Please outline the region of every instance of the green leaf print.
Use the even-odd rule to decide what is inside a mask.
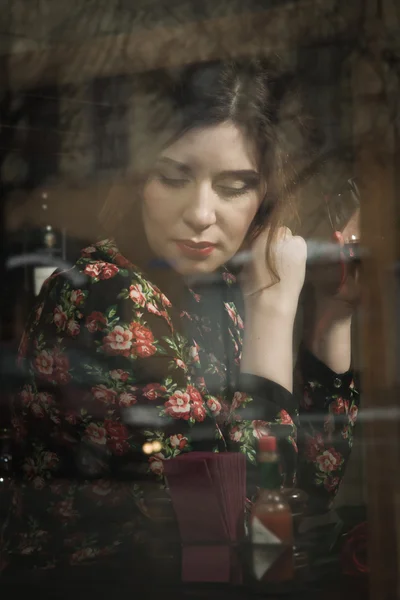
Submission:
[[[117,296],[118,299],[129,299],[129,291],[125,288],[121,290],[121,291]]]
[[[107,309],[105,314],[106,314],[107,319],[110,320],[114,318],[117,313],[117,305],[113,305]]]

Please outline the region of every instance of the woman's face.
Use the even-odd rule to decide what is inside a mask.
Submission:
[[[260,177],[256,164],[256,152],[238,127],[229,121],[222,124],[191,130],[164,150],[160,155],[143,190],[143,216],[145,231],[150,247],[155,254],[166,261],[178,272],[184,275],[200,273],[210,273],[233,257],[241,246],[260,204]]]

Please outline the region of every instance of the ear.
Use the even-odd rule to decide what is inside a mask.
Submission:
[[[269,224],[271,215],[274,209],[274,204],[270,202],[263,202],[258,209],[256,214],[249,228],[246,238],[247,243],[252,243]]]

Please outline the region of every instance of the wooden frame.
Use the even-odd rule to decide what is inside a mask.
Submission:
[[[364,59],[360,56],[352,65],[355,115],[354,137],[356,148],[357,175],[363,182],[362,221],[362,240],[370,255],[363,264],[363,358],[362,401],[364,409],[373,417],[365,423],[366,438],[368,506],[369,516],[369,551],[371,600],[388,600],[399,595],[400,546],[400,499],[399,470],[400,460],[398,411],[395,419],[388,418],[389,411],[400,408],[399,389],[397,371],[399,352],[397,336],[399,331],[396,309],[399,299],[398,273],[399,243],[396,178],[398,151],[398,141],[392,131],[388,106],[382,99],[382,88],[378,87],[367,99],[364,91],[372,89],[368,70],[362,71]],[[6,85],[15,90],[55,81],[61,84],[84,82],[94,78],[142,71],[231,55],[255,53],[261,50],[276,53],[295,45],[307,35],[309,44],[315,31],[315,39],[338,37],[348,34],[356,15],[349,5],[347,14],[330,23],[323,23],[323,9],[316,9],[317,2],[299,3],[294,2],[260,13],[186,24],[174,29],[159,28],[130,35],[123,34],[96,38],[73,47],[62,45],[37,52],[10,55],[2,58]],[[357,110],[370,110],[374,102],[381,103],[380,122],[371,122],[367,136],[359,132]],[[379,37],[372,35],[368,42],[373,66],[378,74],[382,71]],[[282,37],[282,30],[287,30],[287,37]]]
[[[370,571],[370,600],[400,598],[400,484],[399,477],[400,455],[400,417],[399,378],[398,374],[400,341],[399,301],[400,297],[399,243],[398,172],[399,159],[398,102],[399,75],[385,60],[385,53],[393,52],[393,42],[389,32],[395,30],[396,22],[391,2],[377,3],[372,1],[367,4],[369,10],[362,29],[364,49],[353,56],[351,67],[354,145],[356,152],[356,172],[363,185],[361,219],[362,241],[369,254],[362,265],[362,346],[363,350],[362,401],[365,418],[366,469],[368,502],[368,547]],[[397,19],[397,31],[400,24]]]

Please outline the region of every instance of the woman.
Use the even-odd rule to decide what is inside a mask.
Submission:
[[[106,218],[114,236],[85,249],[71,273],[58,273],[47,281],[21,345],[21,360],[27,379],[14,403],[17,478],[3,536],[2,564],[6,569],[65,567],[111,561],[113,556],[131,558],[133,538],[139,545],[142,522],[154,490],[163,488],[163,462],[192,449],[242,451],[254,465],[257,439],[271,431],[278,437],[285,466],[286,484],[302,487],[310,495],[310,510],[325,510],[336,494],[350,450],[358,400],[350,369],[351,306],[344,290],[328,298],[316,289],[316,302],[299,358],[300,400],[293,392],[293,325],[305,276],[306,242],[281,226],[289,199],[285,191],[290,163],[282,114],[285,97],[278,77],[260,61],[204,64],[158,80],[156,92],[148,88],[136,106],[146,106],[138,121],[140,150],[130,191],[117,201],[111,194]],[[71,274],[85,276],[79,286],[73,284]]]

